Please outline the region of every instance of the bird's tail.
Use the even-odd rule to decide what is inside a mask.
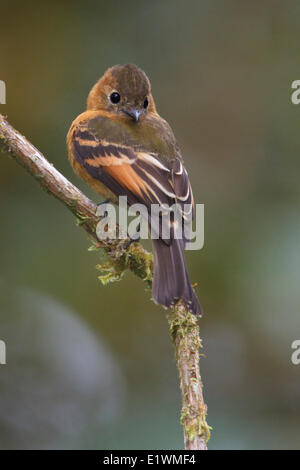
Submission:
[[[183,251],[183,241],[174,238],[169,246],[165,242],[160,239],[153,239],[154,267],[152,293],[153,301],[166,307],[174,306],[180,298],[187,308],[193,313],[202,316],[202,311],[201,306],[197,297],[191,285],[185,263]]]

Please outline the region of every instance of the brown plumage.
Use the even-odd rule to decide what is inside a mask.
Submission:
[[[116,203],[119,196],[127,196],[128,204],[143,203],[150,210],[152,204],[163,204],[170,206],[176,202],[182,209],[182,217],[186,217],[183,210],[184,204],[193,204],[193,196],[187,173],[183,165],[183,161],[173,133],[168,123],[158,115],[151,92],[151,85],[145,73],[133,64],[122,66],[116,66],[109,69],[93,87],[88,97],[87,110],[76,118],[68,132],[67,141],[69,159],[75,172],[103,197]],[[194,314],[201,314],[201,308],[198,299],[191,286],[183,257],[184,240],[175,239],[172,230],[169,238],[161,238],[161,232],[159,228],[160,239],[153,240],[154,262],[153,299],[167,308],[176,304],[180,298]]]

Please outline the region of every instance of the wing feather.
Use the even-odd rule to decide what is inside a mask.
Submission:
[[[98,139],[94,134],[85,127],[75,130],[73,137],[73,146],[75,158],[86,170],[92,177],[100,181],[117,196],[127,195],[129,205],[137,202],[145,204],[150,215],[151,204],[158,204],[170,207],[175,203],[179,205],[183,219],[188,217],[193,207],[193,196],[187,173],[180,158],[171,161],[171,165],[166,162],[158,154],[135,150],[131,147]]]

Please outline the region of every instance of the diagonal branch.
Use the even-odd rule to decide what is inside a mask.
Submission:
[[[34,147],[29,141],[10,125],[4,117],[0,114],[0,150],[8,153],[33,176],[43,189],[63,203],[75,216],[79,220],[79,224],[90,236],[96,249],[104,249],[108,256],[109,262],[99,268],[102,272],[100,278],[103,283],[121,277],[125,270],[129,269],[150,286],[152,281],[152,255],[145,250],[140,243],[133,243],[128,246],[128,240],[121,239],[111,240],[98,240],[96,233],[96,227],[100,219],[96,214],[97,205],[90,200],[49,163],[39,150]],[[198,321],[195,316],[188,312],[182,304],[178,303],[175,308],[169,311],[168,316],[171,336],[175,349],[175,354],[180,380],[180,385],[182,396],[182,405],[181,422],[184,430],[185,448],[191,450],[207,450],[206,444],[210,434],[210,428],[206,422],[206,406],[203,399],[202,386],[199,368],[199,350],[201,344]]]

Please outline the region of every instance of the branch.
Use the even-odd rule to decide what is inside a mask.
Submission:
[[[10,125],[4,117],[0,114],[0,150],[7,152],[34,177],[41,187],[60,201],[73,213],[82,227],[91,238],[95,249],[104,249],[108,256],[109,261],[98,268],[101,272],[100,279],[104,284],[112,280],[120,279],[126,269],[130,270],[150,286],[152,282],[152,255],[143,248],[140,243],[133,243],[128,246],[128,240],[121,239],[111,240],[98,240],[96,233],[96,228],[100,218],[96,216],[97,205],[90,200],[50,164],[42,154],[29,141]],[[175,349],[175,354],[180,380],[180,385],[182,396],[182,406],[181,421],[184,431],[185,449],[192,450],[207,450],[206,446],[210,433],[210,428],[206,422],[206,406],[203,399],[202,386],[199,368],[199,350],[201,344],[198,321],[195,316],[186,310],[183,304],[179,302],[174,309],[170,309],[168,316],[171,336]]]

